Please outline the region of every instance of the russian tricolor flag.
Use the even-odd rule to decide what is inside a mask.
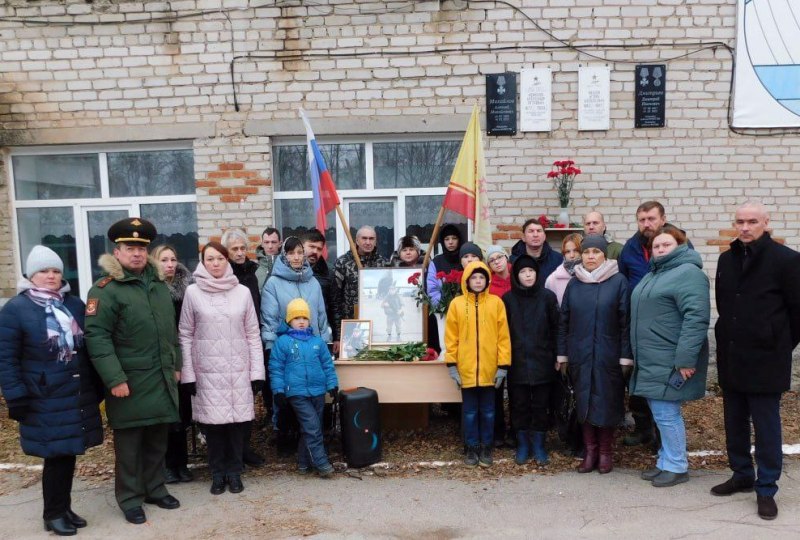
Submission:
[[[326,214],[336,208],[340,203],[332,177],[326,165],[309,122],[302,108],[300,114],[306,128],[308,149],[307,150],[313,197],[313,202],[316,221],[316,228],[324,235],[327,227]],[[325,247],[323,255],[327,258],[327,247]]]

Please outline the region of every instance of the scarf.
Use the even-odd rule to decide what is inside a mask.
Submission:
[[[619,272],[618,265],[616,260],[606,260],[594,270],[590,272],[581,265],[575,266],[575,277],[580,281],[584,283],[600,283],[605,281]]]
[[[32,287],[24,292],[37,305],[44,307],[46,316],[47,341],[50,351],[57,351],[57,360],[68,364],[72,359],[73,351],[83,345],[83,332],[74,317],[66,307],[63,302],[64,297],[60,292],[47,289]]]
[[[575,267],[581,263],[581,259],[578,258],[571,261],[564,261],[563,265],[565,269],[570,276],[575,276]]]

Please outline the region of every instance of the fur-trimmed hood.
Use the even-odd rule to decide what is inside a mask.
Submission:
[[[194,283],[194,278],[190,271],[181,263],[177,263],[174,276],[171,281],[165,280],[166,283],[170,291],[171,296],[174,302],[182,302],[185,294],[186,289],[190,284]]]
[[[105,273],[116,280],[122,280],[125,276],[123,267],[117,259],[111,254],[106,253],[100,256],[98,260],[98,264]],[[152,267],[154,276],[160,281],[165,281],[165,278],[157,262],[153,257],[148,255],[148,261],[147,265]]]

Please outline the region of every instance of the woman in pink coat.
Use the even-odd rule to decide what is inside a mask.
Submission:
[[[554,292],[560,305],[567,285],[574,275],[574,270],[575,266],[581,263],[581,249],[582,235],[575,233],[565,236],[562,242],[561,252],[564,258],[564,262],[547,278],[544,284],[545,288]]]
[[[225,491],[226,483],[231,493],[239,493],[244,489],[241,481],[243,446],[249,424],[254,418],[254,395],[263,385],[265,376],[258,319],[249,289],[239,283],[228,261],[228,252],[221,244],[211,241],[202,249],[200,263],[194,273],[195,283],[187,288],[180,318],[179,331],[183,360],[181,382],[188,385],[192,398],[192,417],[205,427],[209,465],[212,476],[211,493],[217,495]]]

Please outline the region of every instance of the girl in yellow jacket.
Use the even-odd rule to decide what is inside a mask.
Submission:
[[[467,451],[464,463],[469,466],[481,465],[488,468],[492,463],[493,434],[495,409],[494,402],[494,389],[502,385],[511,362],[510,339],[504,303],[499,297],[488,294],[490,275],[488,267],[483,262],[475,261],[468,264],[463,274],[461,284],[463,295],[452,300],[447,313],[445,338],[446,344],[446,362],[451,376],[462,391],[462,415],[463,429]]]

